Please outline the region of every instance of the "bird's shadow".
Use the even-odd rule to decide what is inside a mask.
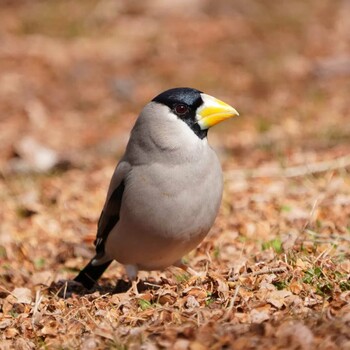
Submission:
[[[61,280],[57,282],[53,282],[49,287],[49,291],[54,294],[61,298],[65,299],[73,296],[73,295],[83,296],[92,294],[98,291],[100,295],[107,294],[111,294],[109,295],[124,293],[128,292],[132,286],[132,282],[121,279],[118,279],[116,284],[106,283],[100,285],[96,283],[94,287],[90,289],[87,289],[81,284],[72,280]],[[148,283],[148,281],[140,280],[137,285],[137,289],[140,294],[148,290],[155,290],[161,288],[164,281]]]

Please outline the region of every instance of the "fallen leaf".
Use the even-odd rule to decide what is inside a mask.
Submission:
[[[270,305],[265,305],[267,306],[257,308],[250,311],[250,313],[251,323],[255,323],[259,324],[265,321],[270,319]]]
[[[176,350],[188,350],[189,348],[190,341],[186,339],[177,339],[173,345],[173,349]]]
[[[7,339],[11,339],[13,338],[19,333],[17,329],[15,328],[7,328],[4,333],[4,334]]]
[[[12,291],[12,295],[16,298],[18,303],[30,304],[32,301],[32,293],[30,289],[26,288],[16,288]]]
[[[54,279],[54,273],[53,275],[51,271],[39,271],[41,272],[37,272],[33,273],[32,278],[32,283],[35,285],[43,285],[50,286]]]
[[[167,303],[170,305],[174,304],[177,298],[177,296],[169,293],[161,293],[163,294],[159,296],[158,300],[161,305],[163,305]]]
[[[206,291],[201,288],[197,287],[190,287],[186,289],[182,292],[185,294],[191,295],[197,299],[204,299],[208,296],[207,295]]]
[[[196,308],[200,306],[199,302],[198,302],[194,296],[190,295],[186,298],[185,306],[190,309]]]
[[[21,338],[17,338],[15,341],[15,343],[14,348],[17,350],[28,350],[35,349],[36,347],[34,343],[28,339]]]
[[[59,325],[57,321],[51,321],[44,325],[45,326],[41,329],[41,333],[44,335],[52,335],[52,336],[56,335],[58,331]]]
[[[197,341],[193,341],[195,342],[190,343],[189,349],[192,350],[205,350],[208,348],[199,342]]]
[[[285,304],[285,298],[293,294],[289,291],[283,290],[276,290],[269,293],[266,298],[266,301],[277,308],[277,309],[281,309]]]
[[[303,288],[302,284],[296,281],[294,281],[290,283],[289,288],[290,289],[292,293],[297,295],[300,294],[303,289]]]
[[[10,319],[5,319],[1,321],[0,324],[0,330],[5,329],[11,325],[12,325],[13,321]]]
[[[21,139],[15,144],[16,152],[20,157],[20,158],[13,159],[12,166],[14,171],[27,171],[46,172],[52,169],[58,164],[60,160],[58,155],[55,151],[40,143],[32,137],[28,136]]]

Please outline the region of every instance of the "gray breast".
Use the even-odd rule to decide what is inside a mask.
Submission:
[[[220,165],[214,152],[210,148],[201,161],[171,166],[157,163],[134,167],[126,179],[120,218],[119,222],[111,236],[115,242],[112,244],[115,248],[113,254],[115,259],[125,264],[135,264],[144,269],[159,269],[170,265],[197,246],[209,231],[215,219],[221,201],[222,191],[222,177]]]

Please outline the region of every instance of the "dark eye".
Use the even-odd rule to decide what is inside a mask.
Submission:
[[[175,106],[175,112],[179,115],[183,115],[187,113],[188,111],[188,106],[183,104],[180,104]]]

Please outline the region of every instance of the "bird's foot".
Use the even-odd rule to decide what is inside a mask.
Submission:
[[[139,296],[139,292],[137,286],[139,280],[137,276],[138,274],[138,269],[137,265],[126,264],[128,265],[124,265],[129,281],[131,281],[131,286],[128,291],[130,292],[131,291],[136,295],[134,296]]]
[[[138,284],[139,280],[137,277],[137,279],[132,281],[131,283],[132,283],[130,288],[129,291],[132,291],[137,298],[138,296],[139,298],[140,294],[138,290]]]

